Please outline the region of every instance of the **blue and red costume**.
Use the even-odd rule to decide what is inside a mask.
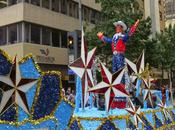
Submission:
[[[135,24],[129,29],[128,30],[126,34],[122,34],[120,31],[120,33],[116,33],[113,37],[114,38],[109,38],[103,35],[99,37],[99,39],[106,43],[107,43],[111,44],[112,52],[113,52],[112,65],[112,72],[114,73],[123,67],[124,67],[125,56],[124,56],[126,49],[126,43],[129,38],[129,37],[133,35],[136,29],[138,23],[136,24]]]

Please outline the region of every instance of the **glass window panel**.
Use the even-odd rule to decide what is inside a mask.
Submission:
[[[52,0],[52,10],[58,12],[59,12],[60,2],[60,0]]]
[[[35,5],[40,6],[40,0],[31,0],[31,4]]]
[[[18,23],[18,39],[19,41],[17,42],[22,42],[22,23]]]
[[[17,24],[12,24],[14,25],[10,25],[8,28],[9,32],[9,43],[14,44],[12,43],[17,43]]]
[[[61,13],[66,14],[67,14],[67,0],[61,0]]]
[[[9,0],[8,3],[9,7],[11,5],[17,4],[17,0]]]
[[[52,31],[52,45],[55,47],[60,47],[60,32],[61,31],[54,29]]]
[[[36,43],[40,44],[40,26],[35,25],[31,25],[31,43]]]
[[[50,0],[42,0],[42,7],[49,9],[50,7]]]
[[[5,27],[1,27],[0,30],[0,45],[3,45],[7,43],[7,28]]]
[[[62,43],[61,47],[63,48],[67,48],[67,32],[62,31],[61,34],[61,43]]]
[[[46,45],[50,45],[51,39],[51,30],[45,27],[43,27],[42,30],[42,44]]]
[[[25,24],[25,28],[24,31],[25,29],[24,41],[26,42],[30,42],[29,38],[30,36],[29,37],[30,33],[29,31],[30,29],[29,30],[30,24],[26,23]]]

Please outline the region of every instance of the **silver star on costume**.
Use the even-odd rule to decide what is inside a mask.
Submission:
[[[37,80],[35,79],[31,79],[21,78],[20,69],[19,71],[19,66],[16,61],[16,56],[12,65],[10,72],[10,73],[4,76],[0,75],[0,89],[2,90],[3,94],[2,99],[0,105],[0,115],[1,115],[9,109],[11,105],[15,104],[22,108],[28,115],[29,113],[29,109],[27,101],[26,94],[25,93],[34,86],[37,82]]]
[[[125,108],[125,110],[133,116],[136,128],[137,126],[138,128],[138,124],[140,121],[143,125],[144,124],[140,116],[140,107],[138,108],[136,108],[130,98],[129,97],[129,101],[130,107],[129,108]]]

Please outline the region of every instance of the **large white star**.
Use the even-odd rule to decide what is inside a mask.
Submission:
[[[142,78],[141,75],[144,71],[145,70],[145,66],[144,59],[145,59],[144,56],[145,58],[144,50],[138,59],[136,64],[135,64],[126,58],[125,57],[126,64],[127,62],[128,72],[133,75],[131,75],[131,80],[132,80],[134,85],[136,85],[137,80]]]
[[[91,68],[92,70],[93,59],[95,55],[96,48],[92,49],[91,51],[87,52],[87,46],[84,41],[84,33],[82,28],[82,32],[81,47],[81,57],[79,58],[71,64],[68,66],[81,78],[82,82],[82,90],[83,104],[83,108],[84,108],[88,100],[89,95],[88,91],[88,87],[93,86],[94,86],[92,72]]]
[[[136,128],[137,126],[138,128],[138,122],[142,122],[140,123],[144,124],[140,116],[140,107],[138,108],[136,108],[130,98],[129,99],[129,103],[130,107],[129,108],[125,108],[125,110],[133,116]]]
[[[98,84],[94,87],[89,89],[89,92],[91,92],[105,94],[105,102],[106,110],[109,111],[110,107],[114,97],[118,96],[123,97],[128,97],[128,95],[123,85],[120,84],[123,76],[124,74],[124,68],[120,70],[113,74],[111,74],[107,68],[101,63],[101,70],[103,81]]]
[[[171,118],[170,113],[166,104],[165,102],[165,104],[162,102],[163,101],[158,98],[159,100],[159,102],[158,106],[162,109],[166,119],[168,120],[169,118],[172,122],[172,116]]]
[[[143,81],[145,85],[145,87],[144,92],[145,90],[144,96],[144,100],[150,99],[149,100],[150,102],[153,109],[153,107],[152,96],[153,92],[151,88],[151,79],[149,78],[146,80],[145,78]]]
[[[31,79],[21,78],[20,70],[19,69],[19,65],[17,63],[16,58],[15,56],[14,63],[12,65],[10,72],[10,73],[4,76],[0,75],[0,89],[2,90],[3,94],[2,99],[0,105],[0,115],[1,115],[6,111],[7,111],[10,106],[14,104],[18,105],[20,107],[28,114],[29,114],[29,109],[26,96],[25,93],[37,83],[37,80],[35,79]]]

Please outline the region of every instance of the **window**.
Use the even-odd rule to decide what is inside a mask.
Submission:
[[[89,21],[89,9],[87,7],[83,7],[83,20],[88,21]]]
[[[46,45],[50,45],[51,41],[51,30],[45,27],[43,27],[42,30],[42,44]]]
[[[40,44],[40,26],[35,25],[31,25],[31,43],[36,43]]]
[[[18,42],[22,42],[22,23],[18,23],[17,25],[18,37]]]
[[[7,43],[7,34],[6,36],[7,32],[6,27],[1,27],[0,30],[0,45],[3,45]]]
[[[17,0],[9,0],[8,3],[9,7],[11,5],[17,4]]]
[[[50,9],[50,0],[42,0],[42,7],[49,9]]]
[[[60,47],[60,31],[59,31],[55,29],[53,29],[52,32],[52,45],[55,47]]]
[[[60,0],[52,0],[52,10],[58,12],[59,12],[60,6]]]
[[[73,16],[73,4],[70,0],[68,6],[69,4],[69,16]]]
[[[73,6],[74,11],[73,9],[74,12],[74,16],[75,18],[79,18],[79,8],[77,3],[74,3]]]
[[[12,44],[15,43],[17,43],[17,24],[12,24],[14,25],[10,25],[8,28],[9,32],[9,41],[8,42]]]
[[[67,14],[67,0],[61,0],[61,13],[66,14]]]
[[[90,22],[94,24],[95,24],[95,11],[93,10],[91,10],[91,17]]]
[[[30,42],[30,24],[29,23],[25,23],[25,27],[24,31],[25,29],[24,40],[26,42]]]
[[[40,6],[40,0],[31,0],[31,4],[35,5]]]
[[[61,43],[62,43],[61,47],[63,48],[67,48],[67,32],[62,31],[61,34]]]

